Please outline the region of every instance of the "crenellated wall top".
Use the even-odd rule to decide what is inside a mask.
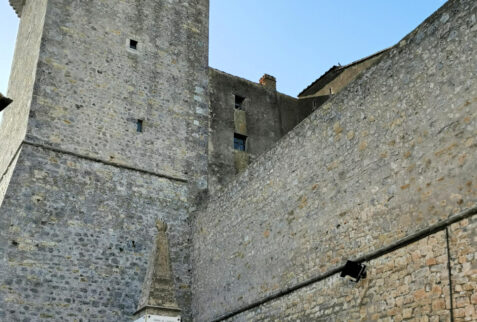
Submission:
[[[13,8],[19,17],[21,17],[22,10],[26,0],[9,0],[10,4]]]

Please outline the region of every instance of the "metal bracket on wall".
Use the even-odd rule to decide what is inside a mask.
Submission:
[[[366,272],[366,265],[362,264],[361,263],[348,260],[342,270],[340,276],[343,277],[350,276],[353,280],[353,281],[357,283],[361,278],[365,279],[367,275]]]
[[[11,104],[13,100],[4,96],[0,93],[0,112],[4,110],[5,108]]]
[[[477,215],[477,205],[450,216],[448,218],[416,232],[387,246],[355,259],[354,262],[360,263],[367,262],[399,249],[428,236],[440,231],[446,230],[447,227],[457,222],[475,215]],[[211,321],[213,322],[217,322],[226,320],[239,314],[252,309],[281,297],[285,296],[305,287],[309,286],[317,282],[325,279],[343,271],[346,265],[341,265],[322,274],[314,277],[290,287],[281,290],[275,293],[240,308],[217,317]],[[451,316],[453,317],[453,312]]]

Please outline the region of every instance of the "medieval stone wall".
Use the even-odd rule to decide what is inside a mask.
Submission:
[[[14,60],[12,65],[11,76],[9,82],[8,96],[14,98],[14,102],[3,111],[3,115],[0,125],[0,140],[1,144],[0,163],[0,204],[1,204],[9,182],[10,177],[14,167],[13,159],[18,152],[26,131],[30,108],[33,98],[34,85],[36,77],[37,67],[46,8],[47,0],[40,0],[38,1],[28,1],[24,7],[23,18],[18,31]]]
[[[337,269],[348,259],[357,258],[379,250],[477,204],[477,85],[475,81],[477,70],[477,3],[469,0],[452,0],[384,55],[380,62],[365,72],[278,142],[274,148],[260,157],[230,185],[212,197],[206,208],[197,214],[194,236],[194,311],[198,321],[206,321],[221,317],[294,286]],[[423,268],[422,276],[405,277],[412,272],[403,264],[408,260],[406,248],[371,261],[368,279],[370,294],[363,296],[364,286],[347,284],[333,275],[308,289],[278,300],[281,304],[266,303],[255,308],[255,313],[243,312],[246,319],[253,320],[271,316],[276,320],[326,316],[331,311],[342,307],[354,317],[383,317],[369,300],[390,303],[382,304],[382,309],[408,315],[410,311],[436,318],[448,316],[450,307],[446,301],[446,253],[442,232],[407,246],[408,251],[418,250],[422,253],[413,265],[418,270]],[[455,298],[455,315],[475,309],[475,281],[469,276],[475,273],[475,240],[467,237],[459,247],[458,234],[471,235],[464,223],[458,222],[462,229],[451,233],[451,262],[456,271],[455,286],[462,299]],[[397,297],[416,296],[416,292],[431,292],[436,284],[442,289],[440,295],[427,295],[430,302],[413,304],[402,302]],[[326,284],[328,297],[321,297],[323,312],[312,299],[301,304],[294,300],[309,292],[324,290]],[[390,288],[399,284],[404,288],[389,296]],[[349,296],[345,303],[340,294]],[[344,316],[336,313],[336,320]]]
[[[28,117],[27,133],[15,166],[6,173],[12,177],[0,209],[0,270],[0,321],[26,320],[102,320],[129,321],[137,306],[155,231],[154,223],[159,218],[168,224],[176,295],[186,321],[191,319],[190,227],[189,212],[201,191],[207,188],[208,78],[208,0],[168,1],[107,0],[103,1],[46,1],[27,0],[21,11],[21,23],[9,95],[15,102],[10,111],[22,111],[18,119],[9,123],[7,110],[1,130],[20,129],[8,151],[11,159],[23,138]],[[142,131],[138,131],[137,120],[142,120]]]
[[[259,307],[235,316],[227,320],[234,321],[253,321],[257,320],[280,321],[296,321],[300,319],[308,321],[400,321],[410,319],[418,321],[450,321],[452,315],[455,321],[473,321],[477,319],[477,297],[475,276],[477,272],[477,243],[473,239],[477,233],[477,215],[469,219],[465,219],[448,227],[448,232],[442,231],[420,240],[405,247],[368,262],[368,278],[356,283],[342,278],[337,274]],[[452,293],[448,286],[452,284]]]
[[[3,302],[0,308],[1,321],[50,320],[78,321],[82,319],[128,321],[137,307],[155,233],[155,220],[160,219],[170,224],[169,237],[171,245],[171,258],[176,276],[177,291],[182,307],[187,310],[189,295],[189,262],[188,189],[187,184],[134,171],[129,171],[113,166],[29,145],[24,145],[1,210],[2,244],[2,258],[7,261],[2,268],[0,296]]]
[[[37,87],[35,91],[35,101],[30,112],[27,140],[113,163],[180,178],[189,178],[193,172],[200,172],[202,185],[206,185],[207,160],[205,150],[207,144],[208,110],[207,90],[208,86],[207,68],[208,46],[208,1],[187,1],[183,3],[163,1],[122,1],[119,6],[116,1],[98,1],[87,3],[66,1],[48,2],[48,11],[44,29],[37,76]],[[137,133],[137,120],[143,120],[143,133]],[[137,41],[136,49],[130,48],[130,40]]]
[[[370,56],[349,64],[349,65],[339,67],[335,66],[322,77],[326,80],[319,79],[298,95],[300,99],[311,97],[322,97],[332,95],[337,93],[356,78],[362,72],[377,62],[382,55],[388,50],[386,49]]]
[[[230,182],[236,174],[263,153],[267,151],[285,134],[311,113],[311,108],[301,107],[297,99],[278,92],[273,88],[268,88],[262,85],[210,68],[209,73],[210,117],[209,146],[209,190],[213,192]],[[247,137],[246,148],[243,152],[234,150],[234,132]],[[235,108],[235,95],[245,98],[240,109]],[[245,159],[244,165],[236,165],[237,160],[241,157]]]
[[[366,263],[368,267],[368,277],[358,283],[342,278],[337,274],[271,302],[230,319],[232,321],[254,321],[259,320],[280,321],[377,321],[381,320],[400,321],[411,318],[417,321],[450,321],[450,310],[449,283],[447,267],[447,253],[445,232],[440,232],[401,249]]]

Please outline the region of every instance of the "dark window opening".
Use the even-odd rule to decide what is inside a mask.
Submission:
[[[235,95],[235,108],[238,109],[242,110],[243,109],[243,105],[245,98],[237,95]]]
[[[246,150],[246,141],[247,137],[243,135],[235,133],[234,134],[234,148],[235,150],[244,151]]]
[[[131,49],[137,50],[138,41],[131,39],[130,38],[130,42],[129,45]]]
[[[143,120],[139,119],[137,121],[137,132],[141,132],[139,133],[143,132]]]

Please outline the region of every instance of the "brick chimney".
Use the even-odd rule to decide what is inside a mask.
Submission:
[[[259,83],[268,89],[270,89],[276,91],[276,78],[273,76],[266,74],[265,74],[260,78]]]

